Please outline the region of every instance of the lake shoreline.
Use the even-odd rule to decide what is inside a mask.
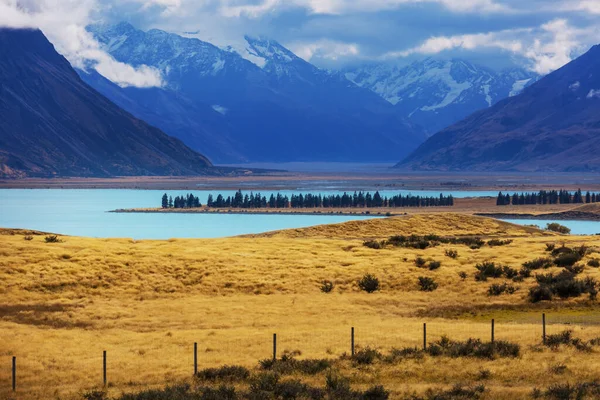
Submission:
[[[388,217],[406,216],[409,213],[404,212],[372,210],[358,212],[342,211],[303,211],[300,209],[297,211],[277,209],[208,209],[204,208],[196,209],[164,209],[160,208],[150,209],[142,208],[144,209],[119,209],[108,211],[110,213],[129,213],[152,214],[212,214],[237,215],[241,214],[246,215],[294,215],[317,216],[341,216]]]
[[[565,211],[565,212],[539,214],[521,213],[476,213],[473,215],[498,219],[503,219],[536,220],[580,221],[591,221],[595,222],[600,221],[600,214],[587,212],[569,211]]]

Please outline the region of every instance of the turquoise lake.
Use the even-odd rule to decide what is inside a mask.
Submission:
[[[121,208],[158,207],[164,191],[147,190],[97,189],[0,189],[0,227],[31,229],[70,235],[104,238],[114,237],[140,239],[199,238],[223,237],[318,225],[373,218],[373,216],[285,215],[169,214],[125,214],[109,213],[108,211]],[[572,229],[574,234],[594,234],[600,232],[600,223],[583,221],[558,221]],[[457,198],[480,196],[497,196],[497,191],[446,191],[445,195],[451,194]],[[410,193],[425,196],[438,196],[440,191],[389,191],[381,190],[382,196]],[[209,194],[234,195],[234,191],[196,191],[192,191],[204,204]],[[335,191],[280,191],[285,195],[296,193],[319,193],[326,194],[343,193]],[[536,224],[543,227],[548,221],[515,220],[510,222],[521,224]],[[186,194],[190,191],[167,191],[173,197]],[[263,195],[269,196],[272,191],[262,191]]]

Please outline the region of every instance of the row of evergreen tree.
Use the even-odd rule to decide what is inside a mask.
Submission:
[[[590,193],[589,191],[584,195],[580,188],[575,192],[570,192],[566,190],[552,190],[550,191],[542,190],[536,193],[522,193],[504,194],[500,191],[497,197],[497,206],[514,205],[536,205],[559,204],[574,204],[593,203],[600,202],[600,193]]]
[[[208,197],[207,204],[208,208],[272,208],[276,209],[291,208],[344,208],[419,207],[454,206],[454,199],[451,195],[445,196],[441,193],[439,197],[431,197],[407,195],[398,195],[390,197],[382,197],[378,191],[373,194],[368,192],[355,192],[351,194],[346,193],[334,195],[294,194],[289,197],[279,193],[270,195],[268,199],[259,193],[244,194],[240,189],[234,196],[225,197],[220,194],[215,198],[211,193]],[[190,194],[184,197],[177,197],[173,199],[165,193],[162,198],[162,208],[194,208],[202,206],[198,198]]]
[[[162,197],[162,209],[172,208],[179,209],[194,208],[198,208],[203,207],[198,197],[195,196],[191,193],[185,196],[178,196],[173,199],[173,197],[169,196],[165,193]]]

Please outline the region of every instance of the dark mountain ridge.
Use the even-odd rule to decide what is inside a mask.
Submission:
[[[542,171],[600,171],[600,72],[600,46],[594,46],[590,51],[527,88],[519,95],[502,101],[489,109],[478,112],[432,136],[414,152],[400,163],[396,167],[418,170]]]
[[[387,161],[397,159],[399,154],[407,154],[427,137],[421,128],[399,116],[393,106],[368,89],[360,88],[340,74],[322,70],[301,59],[275,41],[262,38],[245,37],[246,49],[263,62],[260,66],[243,57],[234,49],[222,49],[203,41],[154,29],[144,32],[126,23],[114,25],[96,25],[88,27],[106,51],[118,60],[135,66],[146,65],[156,68],[161,72],[165,85],[161,90],[171,92],[151,104],[141,104],[139,99],[144,89],[126,88],[126,97],[133,101],[127,105],[119,100],[121,94],[108,92],[87,76],[81,73],[83,79],[135,115],[155,123],[155,116],[162,109],[176,110],[164,123],[156,122],[166,132],[176,136],[193,148],[200,150],[212,159],[222,163],[249,162],[338,161]],[[180,124],[181,120],[204,122],[205,129],[200,131]],[[206,117],[207,110],[220,111],[220,118]],[[215,142],[213,148],[198,148],[196,143]],[[184,103],[193,104],[197,109],[185,108]]]
[[[66,59],[57,53],[52,45],[40,30],[0,29],[0,176],[7,177],[42,176],[120,176],[143,175],[190,175],[223,173],[213,167],[207,158],[185,146],[182,142],[143,122],[117,106],[82,81]]]

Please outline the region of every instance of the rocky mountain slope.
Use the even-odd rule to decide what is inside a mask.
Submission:
[[[600,46],[594,46],[590,51],[558,70],[548,75],[526,89],[519,95],[502,101],[489,109],[478,112],[434,135],[397,166],[404,168],[427,170],[564,171],[600,171],[600,73]]]
[[[222,49],[200,40],[157,30],[141,31],[126,23],[115,25],[96,25],[88,28],[108,52],[118,60],[135,66],[144,65],[155,67],[161,71],[165,84],[160,90],[170,93],[161,96],[153,105],[140,106],[136,99],[144,89],[129,88],[126,96],[135,101],[128,106],[125,102],[119,103],[136,116],[154,121],[150,114],[158,114],[160,109],[174,110],[172,119],[191,120],[204,124],[204,130],[168,122],[157,124],[168,133],[175,135],[194,148],[205,153],[212,159],[221,162],[358,161],[380,161],[393,160],[414,150],[427,136],[422,128],[400,116],[391,104],[374,93],[351,82],[340,73],[334,74],[322,70],[301,59],[275,41],[262,38],[247,37],[244,51],[228,48]],[[219,113],[221,117],[211,115],[209,119],[201,114],[210,109]],[[224,144],[212,148],[201,147],[201,143],[219,143],[220,139]],[[116,102],[121,94],[102,91]],[[92,85],[104,91],[94,79],[86,80]],[[192,104],[202,111],[187,108],[184,104]]]
[[[423,127],[432,134],[466,117],[476,111],[490,107],[499,101],[517,94],[538,79],[536,75],[517,68],[503,71],[499,73],[463,60],[442,61],[429,58],[404,67],[387,64],[375,64],[360,68],[345,71],[346,77],[360,86],[369,89],[394,105],[401,115]]]
[[[180,141],[136,118],[107,99],[82,81],[66,59],[57,53],[52,45],[40,31],[0,29],[0,177],[49,176],[188,175],[216,173],[208,159],[187,147]]]

